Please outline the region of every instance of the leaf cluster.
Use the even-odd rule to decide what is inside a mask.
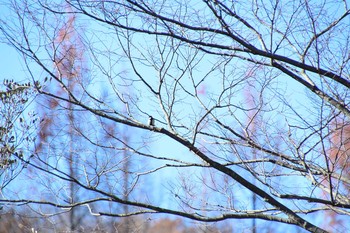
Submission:
[[[30,113],[24,114],[31,99],[35,94],[35,90],[30,82],[21,84],[12,80],[4,80],[2,85],[6,88],[0,91],[0,102],[1,100],[0,110],[0,168],[3,169],[9,168],[16,164],[19,160],[22,160],[24,156],[21,147],[22,143],[30,143],[33,139],[30,134],[30,129],[36,124],[38,119],[35,115]]]

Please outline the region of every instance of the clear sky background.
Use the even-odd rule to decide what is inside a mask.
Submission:
[[[26,76],[25,71],[25,67],[23,67],[23,59],[15,49],[3,43],[0,43],[0,78],[1,84],[4,79],[12,79],[18,81],[24,81]]]
[[[24,66],[22,58],[15,49],[5,44],[0,43],[0,78],[1,84],[4,79],[12,79],[21,82],[25,81],[28,77],[26,71],[26,67]],[[284,79],[283,75],[277,79],[281,82],[281,88],[286,88],[286,95],[290,95],[291,99],[290,100],[291,102],[295,101],[299,102],[305,106],[300,106],[307,108],[308,101],[310,101],[305,99],[304,88],[300,88],[300,85],[294,81],[289,79]],[[190,153],[183,148],[179,148],[176,144],[167,143],[165,139],[164,141],[155,141],[152,146],[152,150],[159,154],[160,154],[164,151],[172,153],[175,155],[178,153],[181,154]],[[166,178],[163,176],[154,176],[154,184],[161,186],[164,185],[163,180]],[[158,194],[160,197],[165,199],[161,201],[163,201],[169,205],[168,207],[172,205],[172,203],[169,203],[166,197],[161,194]],[[154,192],[156,196],[157,190],[155,187]],[[38,70],[37,74],[41,74],[40,70]],[[169,177],[173,175],[170,172]],[[0,8],[0,14],[1,13],[2,8]],[[291,232],[294,232],[294,226],[293,229]],[[152,134],[151,131],[147,133]],[[286,225],[282,225],[285,226],[288,228]]]

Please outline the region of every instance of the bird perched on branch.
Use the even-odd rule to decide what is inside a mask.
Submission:
[[[149,126],[155,126],[155,121],[153,117],[151,116],[149,116],[149,121],[148,122]]]

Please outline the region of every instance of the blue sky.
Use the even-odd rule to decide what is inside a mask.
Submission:
[[[21,81],[26,80],[25,68],[23,65],[23,59],[15,49],[5,44],[1,43],[0,44],[0,80],[2,84],[2,80],[7,79],[12,79],[17,81]]]
[[[17,81],[22,81],[26,80],[27,75],[25,71],[26,67],[23,64],[22,58],[18,54],[15,50],[7,45],[0,43],[0,80],[5,79],[13,79]],[[309,103],[305,98],[305,93],[304,88],[300,88],[300,85],[294,81],[289,79],[289,77],[286,81],[283,75],[278,78],[281,85],[280,88],[285,89],[290,97],[289,101],[295,101],[300,102],[301,106],[300,107],[306,109]],[[166,140],[160,140],[150,145],[153,151],[159,154],[165,153],[176,156],[178,155],[182,156],[188,154],[189,154],[188,150],[179,147],[172,142],[167,143]],[[154,176],[156,185],[163,185],[164,176]],[[164,202],[171,205],[164,196],[161,197],[164,197]],[[36,70],[37,74],[41,74],[40,70]],[[215,82],[213,82],[211,86],[215,86]],[[147,132],[147,134],[154,134],[151,132]],[[169,173],[169,178],[173,175]],[[183,114],[186,114],[185,110]],[[147,119],[145,117],[145,122]]]

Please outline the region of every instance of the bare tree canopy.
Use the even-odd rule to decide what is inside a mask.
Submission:
[[[18,158],[28,167],[22,178],[32,180],[19,190],[9,185],[3,190],[0,202],[6,205],[27,204],[44,215],[53,215],[83,206],[93,216],[125,217],[143,214],[152,216],[158,213],[178,216],[201,222],[233,221],[237,219],[279,222],[282,226],[293,225],[311,232],[341,231],[349,227],[350,191],[350,156],[349,152],[350,88],[350,10],[347,1],[292,0],[288,1],[257,0],[245,1],[190,0],[80,1],[9,1],[2,6],[8,12],[0,17],[0,40],[15,48],[23,56],[28,77],[33,82],[40,82],[42,86],[34,85],[40,94],[37,100],[38,112],[42,113],[42,123],[32,155]],[[337,225],[329,226],[320,218],[337,219]],[[35,185],[37,192],[29,193],[30,185]]]

